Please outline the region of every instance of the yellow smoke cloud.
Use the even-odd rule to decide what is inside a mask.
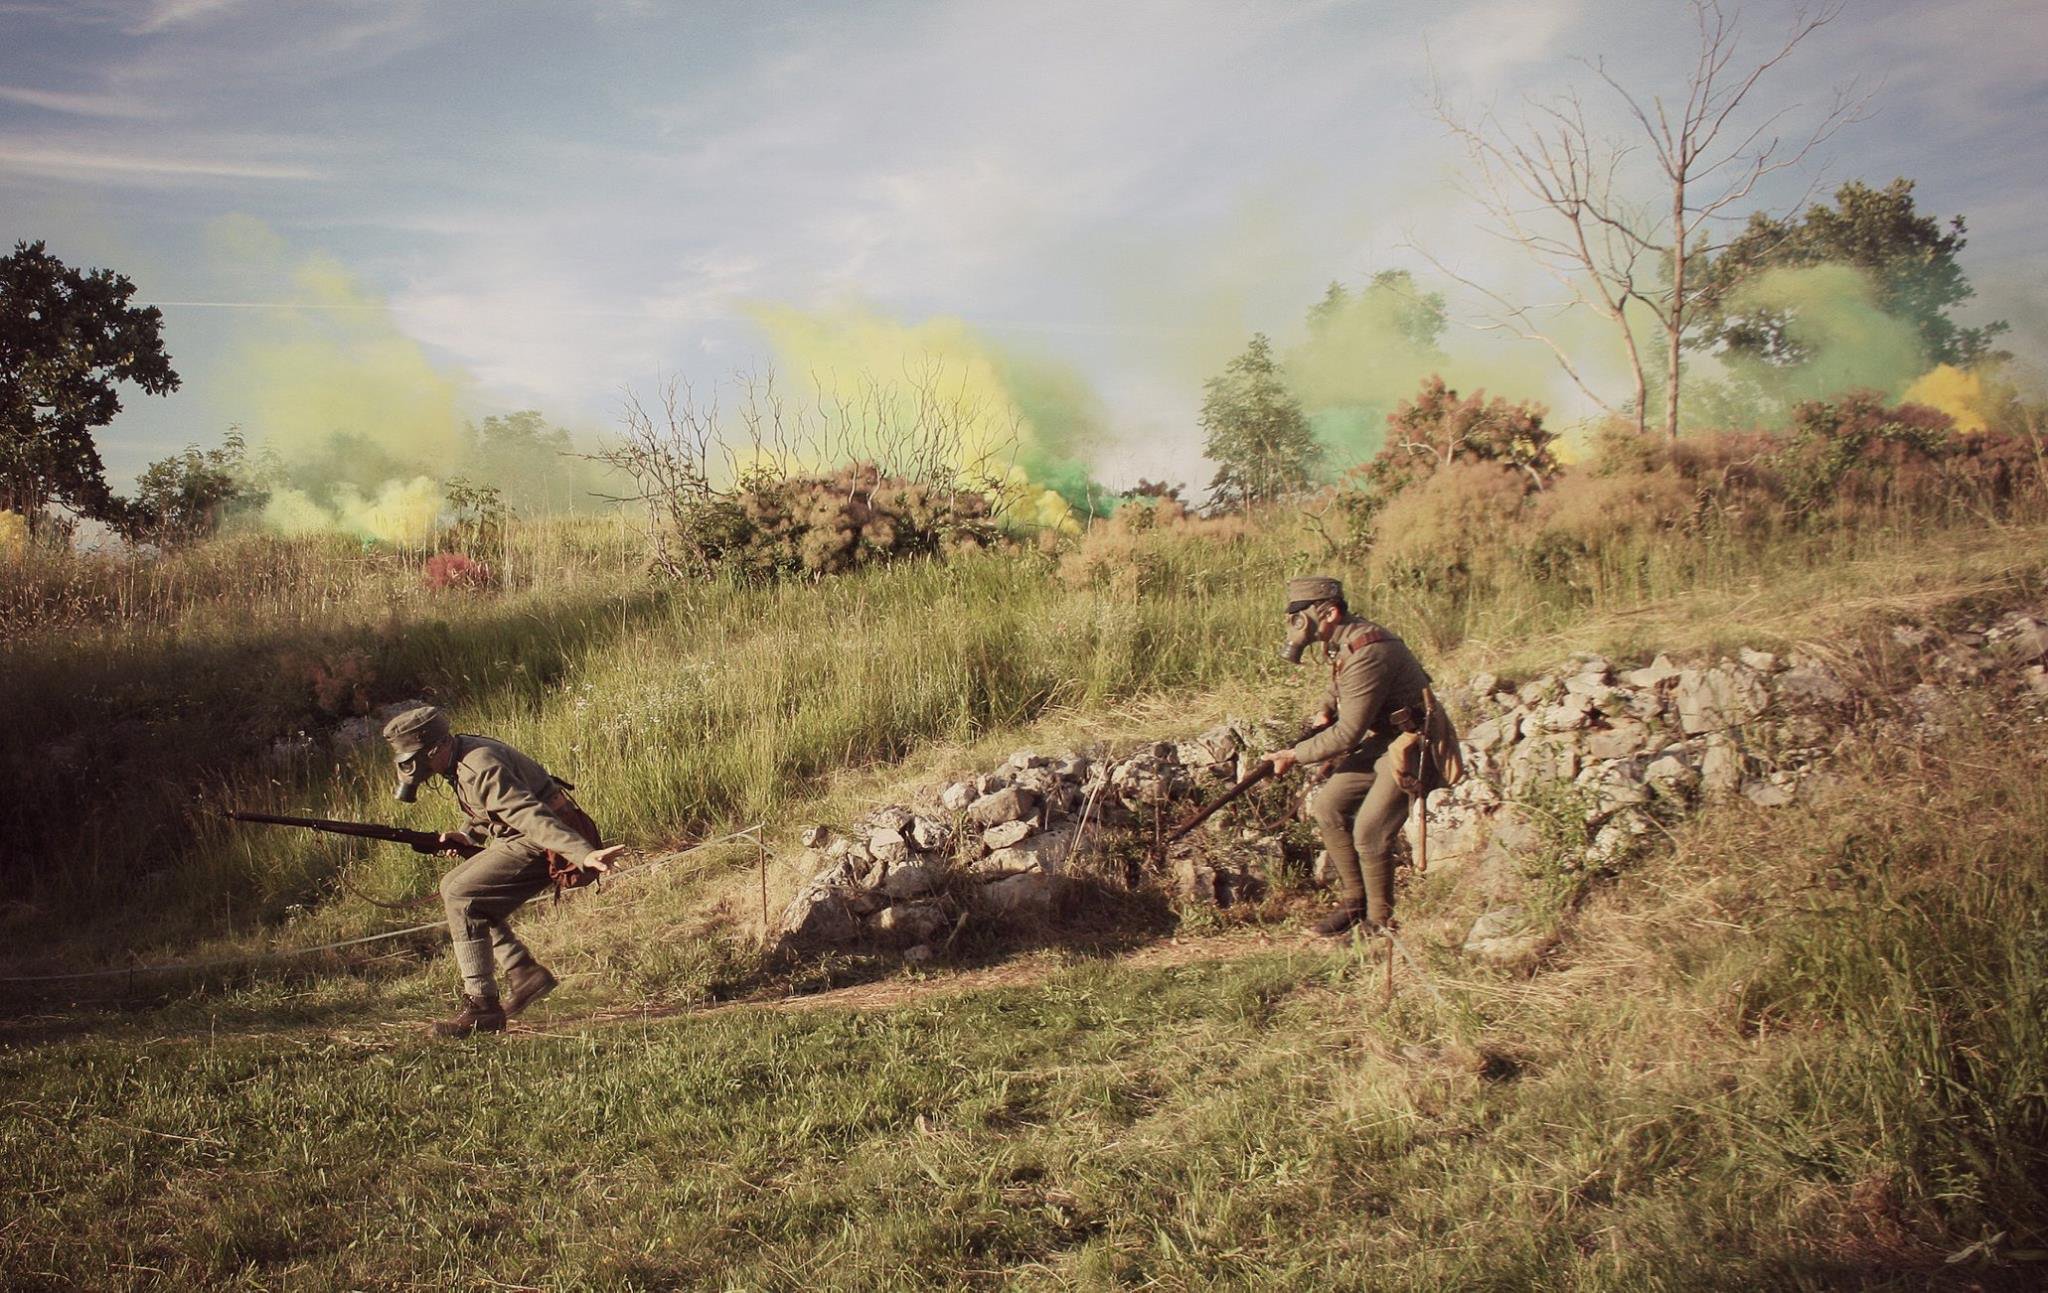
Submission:
[[[1759,375],[1791,399],[1828,398],[1853,389],[1870,389],[1896,399],[1926,366],[1921,344],[1912,326],[1883,312],[1869,278],[1853,265],[1825,264],[1769,270],[1734,294],[1732,305],[1738,314],[1760,309],[1784,316],[1787,336],[1809,355],[1803,363]]]
[[[783,392],[795,404],[817,403],[827,411],[821,423],[856,427],[846,434],[828,432],[793,445],[782,454],[782,465],[813,471],[855,458],[875,461],[886,471],[901,471],[938,453],[954,472],[996,482],[993,491],[1007,515],[1025,523],[1068,530],[1079,529],[1072,507],[1061,494],[1034,480],[1030,469],[1048,456],[1048,428],[1040,425],[1012,388],[1010,362],[962,320],[937,317],[911,326],[850,307],[812,313],[770,304],[752,312],[771,343],[777,371],[815,384],[815,390]]]
[[[337,531],[392,544],[421,545],[431,538],[438,524],[444,501],[440,484],[425,476],[389,482],[370,496],[349,485],[338,486],[328,504],[323,506],[302,490],[287,488],[274,492],[264,508],[263,521],[272,528],[287,535]]]
[[[1987,422],[1982,411],[1985,393],[1981,376],[1943,363],[1923,375],[1904,391],[1903,400],[1934,408],[1949,415],[1954,421],[1956,430],[1965,433],[1977,433],[1986,430]]]
[[[232,347],[219,388],[230,420],[249,429],[253,441],[277,457],[289,487],[275,491],[264,519],[283,532],[335,530],[390,542],[417,542],[429,535],[442,502],[433,480],[454,468],[465,445],[459,383],[433,365],[418,344],[400,330],[382,299],[364,290],[340,263],[322,255],[292,261],[282,241],[267,227],[249,217],[228,217],[209,229],[215,255],[238,274],[286,284],[284,299],[291,308],[252,312]]]

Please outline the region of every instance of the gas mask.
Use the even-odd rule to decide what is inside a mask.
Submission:
[[[1289,664],[1299,664],[1306,649],[1317,638],[1317,625],[1314,613],[1315,608],[1311,606],[1296,610],[1290,610],[1287,617],[1288,631],[1280,653]]]
[[[397,762],[398,784],[394,794],[397,802],[410,804],[415,801],[419,790],[432,776],[426,750],[418,750]]]

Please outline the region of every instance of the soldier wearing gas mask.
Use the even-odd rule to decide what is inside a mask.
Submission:
[[[1310,800],[1310,812],[1343,890],[1338,908],[1313,927],[1319,935],[1337,936],[1361,924],[1374,931],[1391,922],[1393,901],[1393,847],[1407,815],[1409,798],[1389,749],[1401,732],[1417,730],[1429,676],[1406,645],[1386,629],[1350,613],[1340,581],[1316,575],[1287,581],[1288,634],[1282,655],[1297,665],[1310,643],[1321,643],[1333,673],[1317,722],[1325,725],[1292,747],[1266,755],[1276,775],[1285,775],[1297,765],[1332,761],[1331,775]]]
[[[463,1006],[454,1018],[432,1025],[436,1035],[453,1037],[504,1029],[507,1020],[555,988],[557,980],[510,930],[508,919],[523,903],[552,885],[550,855],[568,866],[604,872],[624,846],[600,847],[599,829],[568,794],[569,787],[517,749],[487,737],[454,733],[440,709],[423,705],[393,717],[382,732],[396,754],[399,777],[396,798],[412,803],[420,787],[437,775],[448,780],[467,821],[465,830],[441,834],[450,854],[479,849],[445,874],[439,887],[447,913],[455,960],[462,979]],[[509,994],[500,1001],[496,973],[504,975]]]

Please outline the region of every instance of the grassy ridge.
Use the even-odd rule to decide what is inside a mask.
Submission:
[[[1801,820],[1732,804],[1685,827],[1675,849],[1591,898],[1553,970],[1530,980],[1488,976],[1412,935],[1434,993],[1404,969],[1396,1004],[1383,1009],[1376,961],[1309,944],[1225,962],[1148,971],[1081,963],[1039,984],[861,1012],[751,1010],[604,1024],[556,1007],[542,1033],[448,1048],[389,1029],[344,1028],[309,1005],[237,1015],[233,997],[0,1055],[10,1111],[0,1137],[16,1186],[12,1223],[0,1229],[0,1274],[14,1288],[517,1286],[545,1288],[1349,1287],[1612,1288],[2031,1286],[2048,1220],[2048,1047],[2043,1047],[2048,825],[2041,732],[1984,717],[1906,766],[1887,755],[1850,768],[1835,797]],[[1441,897],[1411,895],[1419,924]]]

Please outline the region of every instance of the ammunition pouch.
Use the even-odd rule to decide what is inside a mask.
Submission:
[[[566,791],[558,781],[556,790],[544,801],[547,808],[594,849],[601,847],[601,834],[595,822]],[[555,885],[558,899],[561,891],[585,886],[599,881],[603,872],[575,864],[559,853],[549,850],[546,854],[550,880]]]

